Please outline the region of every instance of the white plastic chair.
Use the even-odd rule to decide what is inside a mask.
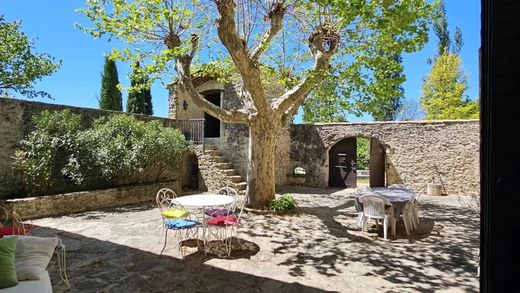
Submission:
[[[418,212],[419,210],[419,198],[420,194],[418,193],[417,193],[410,203],[411,207],[411,213],[410,218],[415,229],[416,228],[420,225],[418,224],[420,224]]]
[[[374,219],[376,220],[376,228],[379,225],[378,220],[381,219],[383,220],[383,227],[384,239],[388,239],[387,234],[388,229],[388,225],[390,225],[392,230],[392,235],[395,235],[396,222],[393,209],[389,201],[375,194],[367,194],[360,197],[360,201],[363,205],[363,222],[362,231],[366,233],[367,227],[367,220]]]
[[[388,186],[388,188],[395,189],[407,189],[409,190],[410,188],[403,184],[392,184]]]

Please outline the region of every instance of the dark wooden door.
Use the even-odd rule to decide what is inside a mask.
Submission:
[[[331,148],[329,152],[329,186],[334,187],[344,187],[355,188],[357,185],[357,172],[356,165],[357,159],[356,138],[348,138],[340,141]]]
[[[369,183],[370,187],[385,187],[385,153],[384,148],[379,141],[373,137],[370,141],[370,152],[369,175]]]
[[[213,138],[220,137],[220,120],[206,113],[205,112],[204,129],[204,136],[209,138]],[[216,94],[211,94],[205,95],[205,99],[214,104],[220,107],[220,93],[214,93]]]

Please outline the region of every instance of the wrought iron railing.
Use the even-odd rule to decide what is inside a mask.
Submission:
[[[196,144],[203,144],[204,140],[204,119],[191,119],[187,120],[178,120],[178,127],[184,135],[186,139],[195,143]]]

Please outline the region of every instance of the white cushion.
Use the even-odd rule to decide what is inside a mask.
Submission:
[[[42,279],[38,280],[31,280],[19,281],[18,285],[4,289],[0,289],[0,293],[25,293],[32,292],[37,293],[35,292],[42,293],[52,293],[52,287],[48,272],[46,270],[43,275],[41,275]]]
[[[47,277],[48,279],[47,267],[52,257],[56,247],[59,243],[59,239],[56,237],[46,237],[26,236],[20,235],[18,238],[15,256],[15,261],[17,277],[18,281],[27,280],[38,280]]]

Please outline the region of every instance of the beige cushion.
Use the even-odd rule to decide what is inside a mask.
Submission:
[[[48,276],[46,269],[53,255],[55,248],[59,243],[59,239],[56,237],[48,237],[24,236],[20,235],[18,238],[16,250],[15,261],[17,277],[18,281],[27,280],[39,280]]]

